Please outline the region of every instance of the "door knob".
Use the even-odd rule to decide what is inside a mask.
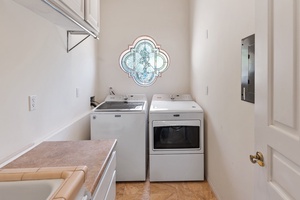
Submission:
[[[250,155],[250,160],[253,164],[257,163],[262,167],[264,167],[264,158],[262,153],[260,152],[256,152],[256,155]]]

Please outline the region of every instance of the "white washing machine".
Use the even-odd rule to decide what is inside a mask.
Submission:
[[[117,156],[116,181],[146,181],[146,150],[147,132],[148,108],[146,96],[141,94],[130,94],[128,95],[110,95],[106,97],[105,101],[96,107],[91,114],[91,140],[106,139],[117,139],[117,144],[116,148]]]
[[[190,94],[179,95],[157,94],[153,96],[149,112],[149,163],[150,181],[199,181],[204,180],[204,143],[203,110],[192,98]]]

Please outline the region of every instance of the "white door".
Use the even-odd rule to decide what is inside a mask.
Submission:
[[[299,113],[300,105],[300,98],[299,94],[300,90],[300,24],[299,13],[300,0],[256,0],[256,29],[255,44],[256,48],[255,53],[256,58],[255,75],[256,79],[255,120],[256,121],[255,134],[256,149],[264,154],[265,167],[260,167],[258,164],[255,168],[255,200],[279,200],[283,199],[296,200],[300,200],[300,117]]]

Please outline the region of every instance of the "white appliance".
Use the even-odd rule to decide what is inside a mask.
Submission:
[[[146,181],[146,142],[147,140],[146,135],[148,127],[148,108],[146,96],[141,94],[135,94],[131,95],[109,95],[100,105],[95,108],[91,114],[91,140],[104,139],[117,139],[116,150],[117,154],[116,181]]]
[[[150,181],[195,181],[204,180],[204,157],[203,110],[188,94],[180,95],[157,94],[153,96],[149,112],[149,151],[150,155],[149,160]]]

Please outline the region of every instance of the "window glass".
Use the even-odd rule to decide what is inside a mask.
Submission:
[[[168,68],[169,64],[169,58],[168,54],[157,45],[155,41],[151,37],[145,36],[141,36],[134,41],[133,45],[123,52],[120,57],[120,66],[138,85],[143,86],[149,86],[153,84],[158,76],[160,76]]]

